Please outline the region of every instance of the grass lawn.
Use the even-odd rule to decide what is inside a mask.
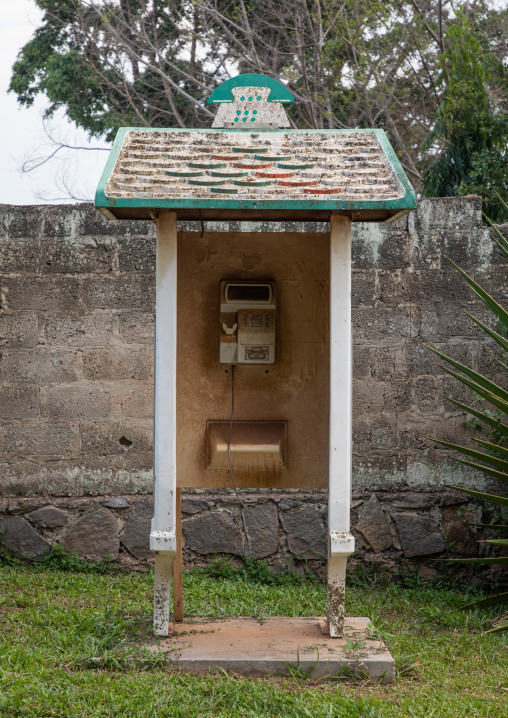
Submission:
[[[370,617],[377,628],[386,633],[386,639],[396,659],[399,679],[392,685],[380,686],[359,680],[319,681],[304,677],[248,679],[223,674],[184,675],[166,668],[155,659],[145,664],[132,659],[143,656],[141,633],[148,631],[151,618],[152,576],[145,574],[99,574],[12,566],[0,567],[0,717],[89,718],[110,717],[149,718],[213,716],[259,716],[372,718],[391,717],[438,717],[508,716],[508,634],[483,635],[494,613],[453,611],[467,598],[465,594],[414,581],[402,587],[391,584],[382,587],[354,582],[347,592],[347,614]],[[217,616],[323,615],[325,611],[325,586],[314,580],[267,585],[253,573],[242,580],[226,571],[214,576],[197,571],[184,574],[186,615]]]

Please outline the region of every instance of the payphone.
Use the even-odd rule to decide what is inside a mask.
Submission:
[[[269,365],[275,362],[277,290],[276,283],[270,280],[222,280],[220,284],[220,338],[219,363],[231,365],[231,414],[229,422],[207,422],[207,468],[229,468],[233,488],[241,504],[245,505],[237,493],[233,464],[237,467],[243,465],[243,470],[252,471],[281,470],[284,466],[284,448],[288,422],[245,421],[234,424],[235,392],[235,365]]]
[[[219,359],[220,363],[233,365],[238,364],[273,364],[275,360],[276,312],[276,283],[272,281],[249,281],[223,280],[220,284],[220,344]]]

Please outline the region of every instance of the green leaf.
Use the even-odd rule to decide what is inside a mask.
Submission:
[[[493,240],[498,247],[504,255],[508,258],[508,248],[496,238],[493,238]],[[502,237],[501,233],[499,231],[495,226],[494,228],[495,230],[500,237]],[[503,239],[504,241],[504,236]]]
[[[503,435],[508,436],[508,425],[503,424],[499,419],[494,418],[483,412],[474,409],[450,397],[443,395],[444,398],[451,402],[490,426],[497,431],[500,431]]]
[[[485,634],[490,634],[498,632],[502,632],[508,630],[508,620],[506,620],[501,623],[494,628],[490,630],[485,632]]]
[[[498,198],[503,206],[508,212],[508,204],[505,202],[497,191],[498,190],[494,190],[495,193]]]
[[[501,604],[508,601],[508,592],[506,592],[482,599],[480,599],[460,607],[461,610],[469,609],[475,607],[487,607]]]
[[[504,370],[508,372],[508,365],[503,362],[492,354],[489,355],[504,369]]]
[[[448,261],[456,268],[477,295],[482,301],[499,319],[505,326],[508,326],[508,312],[500,305],[465,272],[454,262],[449,258],[447,257]],[[482,326],[486,326],[478,322],[478,320],[474,320]]]
[[[497,397],[491,392],[486,390],[478,384],[443,366],[439,365],[444,371],[458,380],[470,388],[506,414],[508,414],[508,403]]]
[[[508,557],[497,557],[493,558],[478,558],[456,559],[437,559],[440,560],[444,560],[455,563],[472,563],[489,565],[492,564],[508,564]]]
[[[505,256],[508,258],[508,243],[496,226],[488,216],[484,213],[482,213],[484,218],[494,231],[498,235],[499,239],[493,238],[493,240]],[[498,197],[503,205],[508,209],[508,206],[504,202],[498,194]]]
[[[486,448],[508,457],[508,448],[482,440],[477,438],[473,438],[473,440]]]
[[[447,487],[483,500],[488,501],[502,505],[508,506],[508,498],[501,497],[496,495],[487,494],[480,492],[451,485],[447,485]]]
[[[504,482],[508,482],[508,477],[505,473],[496,471],[495,469],[491,469],[483,466],[463,459],[457,458],[458,462],[471,467],[482,472],[494,477]]]
[[[508,539],[494,539],[492,540],[488,540],[482,541],[479,543],[486,543],[494,545],[508,546]]]
[[[424,346],[460,371],[468,376],[487,390],[494,393],[499,396],[504,396],[505,400],[508,401],[508,392],[503,389],[485,377],[464,365],[454,360],[446,355],[431,347],[424,344]]]
[[[508,525],[485,524],[483,524],[479,523],[481,524],[472,524],[476,527],[491,529],[501,532],[502,531],[508,530]]]
[[[496,238],[493,238],[495,243],[505,256],[508,258],[508,248]],[[500,237],[502,237],[501,233],[499,231],[495,226],[494,228],[495,230]],[[504,241],[504,236],[503,239]]]
[[[431,439],[431,440],[446,447],[460,452],[461,453],[491,464],[501,470],[508,471],[508,462],[485,453],[447,442],[435,439]],[[498,477],[505,481],[508,481],[508,473],[500,473]],[[495,472],[497,477],[499,472]]]
[[[438,365],[443,371],[452,376],[498,408],[506,414],[508,414],[508,402],[507,402],[500,398],[493,392],[487,390],[475,382],[468,379],[442,365]]]
[[[494,192],[506,210],[508,211],[508,205],[503,199],[497,191],[498,190],[494,190]]]
[[[493,330],[488,327],[483,323],[468,312],[464,310],[464,313],[470,318],[479,326],[483,329],[483,331],[493,338],[505,351],[508,351],[508,341],[503,337]]]

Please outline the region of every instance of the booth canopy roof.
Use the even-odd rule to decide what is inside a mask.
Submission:
[[[176,211],[179,219],[282,219],[327,220],[332,212],[349,214],[354,221],[381,221],[389,219],[415,207],[415,195],[383,130],[288,130],[252,132],[227,129],[210,129],[198,130],[121,128],[118,133],[96,194],[96,204],[105,214],[119,218],[144,219],[154,215],[154,210],[165,209]]]

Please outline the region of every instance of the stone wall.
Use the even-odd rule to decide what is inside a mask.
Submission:
[[[17,526],[34,540],[64,540],[64,545],[77,546],[68,537],[83,511],[109,530],[117,547],[124,515],[148,517],[144,495],[151,494],[154,271],[154,228],[152,223],[107,221],[90,205],[0,208],[0,496],[4,496],[4,522],[26,513],[6,508],[20,502],[35,507]],[[409,518],[440,548],[456,510],[442,504],[448,482],[488,490],[488,479],[461,466],[426,436],[464,442],[468,435],[463,414],[443,399],[443,393],[465,398],[465,392],[436,365],[424,342],[476,367],[492,369],[491,348],[462,310],[467,307],[482,319],[486,316],[446,257],[456,261],[485,285],[497,299],[506,300],[507,268],[482,225],[479,197],[421,200],[416,211],[389,225],[355,224],[353,233],[354,407],[354,486],[357,498],[355,522],[364,525],[363,539],[374,553],[392,536],[391,550],[409,556],[411,549],[404,545]],[[236,521],[238,546],[250,552],[254,526],[277,519],[279,538],[271,559],[287,552],[298,555],[291,541],[291,522],[310,516],[312,525],[321,527],[325,496],[318,493],[276,500],[258,492],[241,520],[237,509],[226,508],[228,497],[198,499],[214,505],[186,518],[188,552],[200,526],[205,536],[210,514],[221,512],[215,531],[225,522]],[[103,506],[106,497],[129,496],[126,509]],[[381,544],[366,525],[385,516],[389,533],[381,520]],[[288,512],[283,507],[285,501],[303,501]],[[39,520],[36,511],[53,504],[62,514],[46,508]],[[248,224],[249,231],[268,230],[267,226]],[[286,224],[294,232],[310,227]],[[65,522],[45,528],[44,520]],[[221,229],[217,223],[206,223],[206,229]]]
[[[243,507],[234,495],[225,491],[193,490],[182,494],[183,557],[185,566],[202,565],[217,556],[246,557],[265,560],[276,570],[288,566],[297,571],[306,568],[322,576],[326,565],[327,491],[290,491],[242,492]],[[352,525],[356,543],[355,555],[348,561],[351,569],[359,564],[399,574],[418,567],[422,576],[429,577],[446,574],[446,566],[432,560],[441,556],[477,557],[489,555],[489,547],[477,539],[496,537],[493,531],[476,532],[475,523],[490,520],[492,512],[470,502],[464,494],[450,491],[426,492],[380,492],[355,492],[352,504]],[[144,570],[154,562],[149,547],[150,522],[154,512],[151,497],[133,496],[0,499],[0,530],[5,536],[3,549],[20,558],[36,560],[47,554],[52,544],[61,544],[66,551],[96,560],[108,557],[126,568]],[[485,587],[490,583],[506,580],[498,566],[459,571],[462,575]]]

